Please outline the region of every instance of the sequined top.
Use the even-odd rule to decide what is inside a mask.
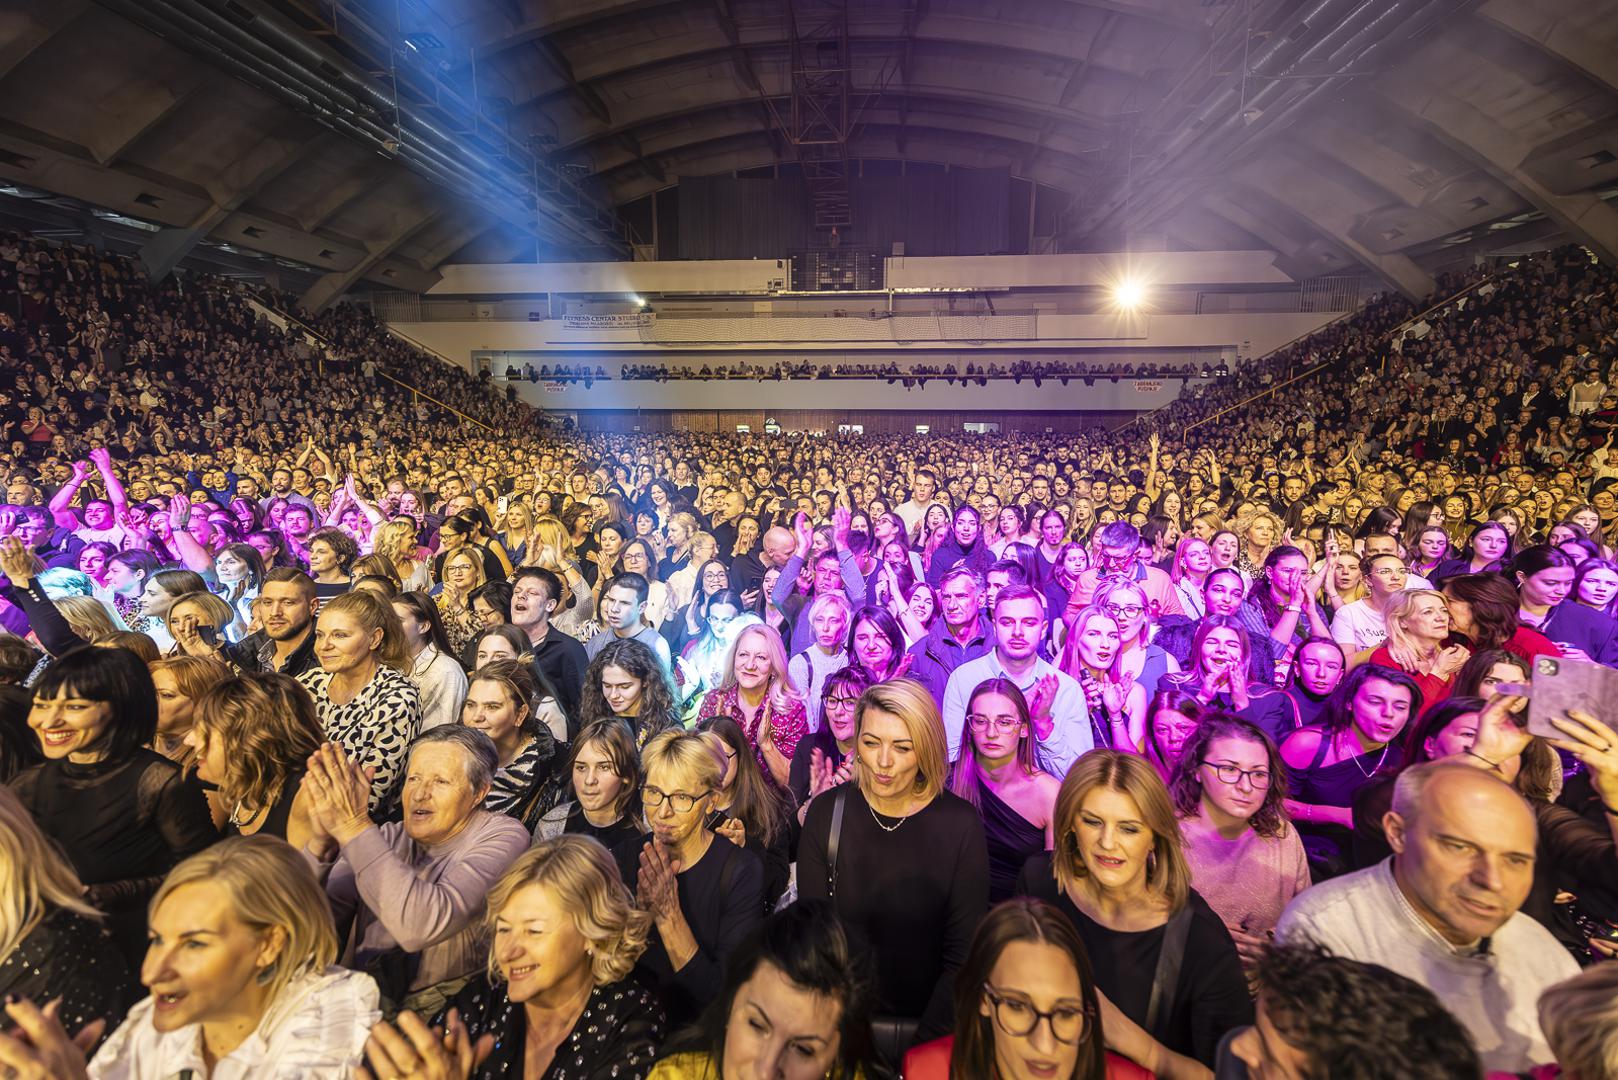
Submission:
[[[94,920],[68,909],[54,909],[0,961],[0,995],[29,999],[41,1007],[54,998],[61,998],[58,1017],[66,1031],[73,1034],[95,1019],[106,1019],[109,1032],[120,1024],[131,1006],[145,994],[104,927]]]
[[[599,985],[593,990],[578,1021],[554,1055],[550,1068],[540,1077],[524,1077],[527,1026],[525,1007],[508,999],[505,982],[493,983],[485,973],[472,978],[448,1006],[458,1009],[473,1042],[487,1032],[498,1039],[488,1059],[472,1073],[479,1080],[593,1080],[610,1077],[619,1080],[645,1080],[667,1031],[664,1011],[656,992],[634,974],[615,983]],[[444,1023],[447,1010],[431,1022],[436,1026]]]

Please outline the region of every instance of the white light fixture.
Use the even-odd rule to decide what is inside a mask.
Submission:
[[[1119,281],[1112,289],[1112,298],[1115,305],[1122,310],[1130,311],[1138,308],[1145,302],[1146,290],[1144,283],[1138,279],[1128,278]]]

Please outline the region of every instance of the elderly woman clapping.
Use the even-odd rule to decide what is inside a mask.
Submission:
[[[481,967],[484,954],[478,930],[488,889],[529,846],[529,834],[515,819],[482,809],[499,762],[489,736],[460,725],[443,725],[421,734],[410,748],[403,788],[403,822],[377,826],[367,814],[368,776],[336,744],[328,744],[310,758],[308,780],[316,836],[307,849],[319,859],[337,847],[334,865],[327,866],[326,889],[340,928],[355,920],[356,965],[374,974],[388,1001],[431,1015]]]

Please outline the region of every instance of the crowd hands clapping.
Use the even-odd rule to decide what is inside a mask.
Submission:
[[[547,434],[461,373],[414,373],[497,428],[494,437],[414,401],[365,366],[409,362],[361,312],[309,319],[351,362],[319,370],[222,287],[199,278],[150,288],[122,260],[7,237],[0,277],[17,314],[0,317],[0,361],[15,374],[1,539],[0,868],[21,908],[0,942],[0,987],[8,996],[0,1062],[16,1076],[793,1076],[1105,1077],[1511,1075],[1559,1061],[1567,1077],[1614,1076],[1618,990],[1618,734],[1602,700],[1528,730],[1537,663],[1618,665],[1615,471],[1608,467],[1614,274],[1571,251],[1523,262],[1392,350],[1386,336],[1415,310],[1389,300],[1123,431],[970,438]],[[1315,366],[1286,392],[1238,404]]]

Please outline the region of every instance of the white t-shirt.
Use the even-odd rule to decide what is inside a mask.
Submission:
[[[1386,641],[1388,634],[1384,616],[1370,606],[1369,598],[1362,598],[1346,605],[1337,612],[1331,623],[1331,637],[1350,654],[1379,646]]]

